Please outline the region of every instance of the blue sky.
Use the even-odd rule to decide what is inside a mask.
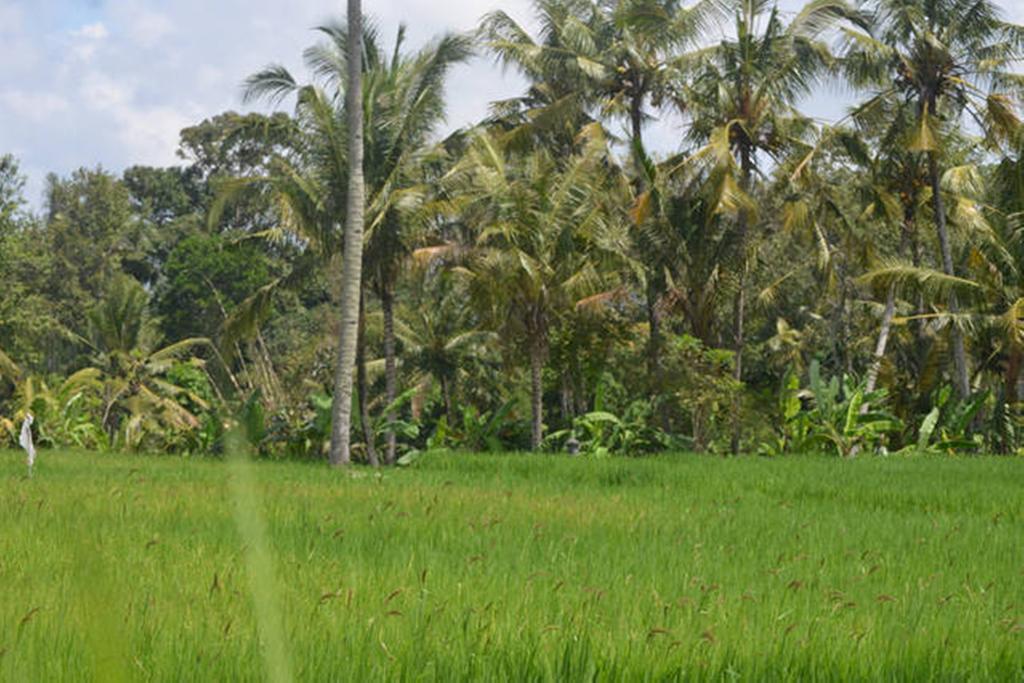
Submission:
[[[227,109],[241,110],[239,82],[269,62],[281,62],[300,73],[301,50],[316,39],[310,28],[344,11],[344,0],[0,0],[0,64],[4,74],[0,87],[0,153],[15,153],[30,178],[29,199],[38,206],[44,174],[53,171],[64,175],[77,167],[101,165],[116,172],[134,163],[157,165],[174,164],[179,129]],[[386,32],[407,22],[411,45],[419,45],[441,31],[471,29],[483,13],[499,7],[527,23],[531,15],[529,0],[364,0],[364,9],[375,16]],[[503,74],[485,58],[454,72],[449,87],[449,121],[452,128],[475,121],[484,114],[490,101],[519,92],[521,85],[515,74]],[[821,118],[833,118],[841,112],[849,96],[831,89],[817,94],[806,107]],[[651,130],[656,145],[670,150],[677,135],[672,121],[666,121]],[[1024,23],[1024,0],[999,0],[1011,19]],[[795,5],[796,0],[782,0],[783,7]]]

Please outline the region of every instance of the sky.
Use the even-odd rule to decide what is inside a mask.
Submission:
[[[282,63],[301,78],[301,50],[318,40],[312,28],[344,13],[344,0],[0,0],[0,153],[14,153],[29,178],[28,197],[32,206],[40,206],[43,179],[49,171],[64,175],[81,166],[101,166],[116,173],[133,164],[160,165],[180,163],[176,156],[179,130],[225,110],[247,111],[239,96],[243,79],[270,63]],[[528,25],[532,15],[529,0],[363,0],[364,10],[373,16],[385,34],[392,34],[403,21],[408,27],[409,46],[418,47],[446,30],[470,30],[484,13],[500,8]],[[505,73],[488,58],[482,56],[451,74],[448,87],[449,111],[448,126],[453,129],[481,119],[491,101],[520,93],[523,84],[515,73]],[[815,94],[804,108],[823,119],[835,119],[849,100],[849,94],[832,89]],[[679,133],[671,119],[653,125],[650,135],[654,147],[671,151]],[[1011,19],[1024,24],[1024,0],[997,0]],[[798,0],[782,0],[783,7],[793,7]]]

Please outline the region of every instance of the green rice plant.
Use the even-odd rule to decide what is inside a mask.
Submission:
[[[425,454],[407,468],[378,472],[290,462],[172,458],[43,451],[33,480],[25,478],[22,454],[3,450],[0,463],[0,680],[269,680],[436,681],[829,680],[1019,680],[1024,670],[1024,585],[1019,541],[1024,530],[1024,472],[1018,459],[916,455],[843,461],[822,457],[716,459],[689,455],[594,459],[536,455]]]

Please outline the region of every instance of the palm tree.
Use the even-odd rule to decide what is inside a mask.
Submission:
[[[348,195],[346,205],[344,256],[341,304],[341,327],[333,395],[331,440],[329,456],[332,466],[348,465],[351,459],[350,441],[352,378],[358,333],[362,286],[362,269],[365,196],[363,158],[364,154],[363,143],[364,127],[362,99],[362,13],[360,0],[348,0],[347,73],[346,105],[348,136]]]
[[[1012,255],[1011,259],[1003,261],[1004,267],[999,270],[1012,276],[1003,280],[1010,285],[1024,272],[1024,198],[1024,134],[1018,133],[1014,152],[1003,159],[997,168],[993,184],[996,208],[1001,212],[1001,220],[997,222],[999,235],[1008,247],[1005,253]],[[1013,406],[1019,402],[1019,382],[1024,360],[1024,334],[1009,335],[1006,347],[1006,367],[1004,385],[1004,399],[1007,404]],[[1006,302],[1014,301],[1014,295],[1007,295],[1005,288],[1001,298]],[[1021,325],[1021,316],[1011,316],[1017,327]],[[1010,307],[1015,308],[1015,301]]]
[[[684,101],[691,123],[690,136],[706,144],[693,159],[710,167],[709,180],[713,188],[715,213],[735,213],[735,248],[738,255],[738,271],[733,310],[734,377],[738,382],[743,379],[748,287],[752,265],[750,232],[757,218],[751,196],[754,181],[761,168],[759,157],[763,154],[777,163],[790,151],[805,144],[804,139],[814,124],[794,107],[830,70],[833,58],[822,35],[837,22],[854,16],[843,0],[812,0],[787,24],[771,0],[727,0],[735,23],[735,34],[699,54],[693,65],[694,79],[684,90]],[[733,453],[739,453],[741,432],[738,405],[731,444]]]
[[[467,266],[458,270],[467,276],[471,294],[488,322],[501,331],[501,336],[527,353],[530,370],[531,421],[531,448],[539,450],[543,436],[543,390],[542,373],[547,357],[549,333],[562,311],[569,310],[607,284],[601,265],[620,258],[625,246],[625,232],[606,202],[617,193],[603,167],[608,163],[607,146],[598,126],[588,128],[584,154],[561,163],[542,150],[519,159],[495,135],[480,133],[447,181],[458,199],[457,209],[477,232]]]
[[[845,60],[853,84],[878,90],[871,101],[883,101],[893,94],[914,107],[913,129],[907,131],[906,148],[925,157],[935,226],[939,243],[943,273],[953,278],[956,274],[942,185],[945,162],[944,138],[951,132],[959,130],[965,115],[978,125],[992,147],[1012,134],[1019,124],[1013,99],[1023,92],[1018,77],[1013,72],[1015,62],[1024,56],[1024,28],[1003,21],[995,4],[989,0],[933,0],[925,3],[908,0],[870,0],[873,21],[869,31],[848,30]],[[970,393],[969,369],[962,331],[954,325],[951,330],[955,387],[963,399]],[[955,319],[961,309],[956,289],[949,289],[948,310]]]
[[[187,389],[176,385],[165,376],[177,364],[184,361],[196,365],[203,364],[191,354],[195,348],[209,346],[209,340],[202,338],[186,339],[158,348],[147,311],[148,294],[132,277],[121,275],[113,279],[102,301],[88,312],[90,343],[95,353],[95,368],[89,369],[102,383],[103,413],[101,423],[113,440],[115,432],[120,432],[127,446],[136,447],[147,431],[188,431],[199,427],[199,420],[183,403],[182,398],[202,408],[208,407],[204,399]]]
[[[471,43],[465,36],[447,35],[414,56],[403,55],[404,31],[401,27],[390,62],[383,53],[371,58],[378,67],[367,71],[364,99],[374,104],[367,131],[366,145],[368,182],[371,189],[365,261],[368,282],[380,300],[383,318],[383,353],[385,364],[385,404],[392,405],[397,397],[397,376],[395,318],[395,288],[401,272],[413,249],[422,239],[417,222],[408,217],[409,210],[422,202],[429,192],[420,170],[437,156],[443,156],[443,150],[432,143],[431,137],[445,117],[444,82],[452,67],[466,60],[471,55]],[[396,434],[388,430],[385,462],[392,465],[396,459]],[[391,424],[395,416],[389,412],[385,419]]]
[[[859,189],[866,206],[862,218],[877,223],[897,227],[899,234],[898,258],[909,258],[914,267],[922,265],[919,224],[925,219],[928,210],[926,170],[918,155],[908,151],[901,142],[913,114],[904,103],[894,97],[887,101],[878,101],[865,108],[856,108],[852,115],[862,135],[856,138],[847,136],[844,146],[854,161],[867,171]],[[875,388],[888,345],[897,308],[897,287],[893,284],[886,289],[886,298],[873,357],[868,370],[865,393],[871,393]],[[923,350],[923,326],[919,323],[915,328],[919,350]],[[917,313],[923,309],[923,301],[920,297],[913,304]],[[872,152],[867,140],[874,143]],[[861,408],[866,412],[867,403]]]
[[[272,66],[248,79],[246,97],[275,100],[295,94],[298,125],[306,132],[305,144],[294,160],[279,159],[274,178],[252,179],[259,183],[270,183],[291,231],[320,246],[327,257],[339,248],[332,229],[343,211],[347,216],[354,195],[340,196],[336,189],[350,184],[353,132],[353,106],[362,110],[361,171],[364,183],[365,203],[360,265],[366,276],[360,285],[360,297],[366,284],[379,296],[383,310],[386,405],[391,405],[397,396],[397,368],[394,323],[394,291],[401,267],[416,244],[416,224],[405,215],[423,201],[427,191],[418,169],[438,152],[430,138],[445,116],[443,84],[451,68],[469,57],[472,45],[467,37],[448,34],[415,54],[404,54],[405,28],[400,28],[393,50],[384,50],[372,25],[360,30],[361,40],[353,42],[351,19],[348,26],[328,25],[320,28],[327,40],[305,51],[306,62],[318,82],[301,86],[284,67]],[[349,45],[361,44],[359,98],[354,100]],[[346,243],[343,268],[343,285],[354,271]],[[395,436],[389,431],[386,463],[395,461]],[[343,320],[343,331],[360,329],[357,315]],[[343,296],[343,310],[350,311],[347,288]],[[334,422],[340,429],[345,421],[343,415]],[[347,97],[344,106],[340,106],[342,92]],[[346,228],[346,240],[355,239]],[[339,368],[346,362],[339,354]]]
[[[589,119],[626,121],[636,196],[648,191],[649,167],[643,136],[645,123],[651,118],[649,107],[658,108],[672,96],[676,78],[692,57],[686,50],[695,45],[718,13],[719,2],[702,0],[687,8],[676,0],[535,0],[534,5],[540,22],[539,37],[535,39],[503,10],[487,14],[480,27],[485,44],[503,65],[513,66],[532,82],[527,96],[499,104],[497,112],[543,134],[551,128],[562,133],[563,147]],[[661,323],[657,305],[665,290],[661,253],[641,238],[636,248],[645,266],[646,310],[649,324],[648,367],[652,388],[656,390],[660,377]],[[551,144],[550,135],[540,141]]]
[[[964,247],[966,264],[963,274],[949,275],[940,267],[909,262],[904,259],[890,259],[876,266],[861,278],[867,283],[917,292],[934,311],[916,313],[912,318],[975,331],[1003,329],[993,336],[1002,337],[1008,349],[1018,344],[1019,331],[1019,237],[1016,232],[1012,213],[1006,214],[984,203],[985,196],[992,195],[1001,199],[1002,209],[1012,211],[1012,204],[998,195],[1006,189],[1005,165],[997,170],[995,185],[989,189],[980,170],[974,164],[962,164],[949,169],[944,175],[942,191],[949,206],[949,224],[970,235]],[[958,301],[969,302],[968,311],[941,310],[940,302],[955,294]]]
[[[471,306],[466,305],[466,292],[459,286],[451,270],[441,270],[431,273],[437,266],[432,249],[425,249],[418,252],[427,263],[422,277],[413,280],[413,286],[417,288],[398,317],[396,332],[406,351],[406,361],[409,367],[432,378],[439,386],[449,426],[456,425],[455,400],[459,378],[475,359],[484,359],[487,354],[487,344],[498,341],[495,332],[480,329],[478,317]]]

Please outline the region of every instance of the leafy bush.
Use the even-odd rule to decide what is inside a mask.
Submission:
[[[766,455],[795,451],[833,450],[840,457],[851,457],[861,452],[882,452],[889,440],[902,426],[899,419],[882,410],[888,393],[883,389],[866,392],[864,383],[845,376],[826,379],[821,375],[820,364],[815,360],[810,366],[808,374],[808,387],[800,389],[797,375],[791,371],[785,376],[780,394],[779,407],[781,413],[782,433],[777,442],[762,445],[760,453]]]
[[[725,435],[729,430],[721,428],[726,417],[730,415],[743,386],[733,378],[734,353],[729,350],[709,348],[698,339],[688,335],[682,335],[674,340],[669,349],[670,366],[667,375],[675,390],[675,398],[690,421],[693,446],[698,451],[713,449],[712,434]]]
[[[939,453],[968,453],[981,451],[985,446],[983,433],[971,433],[972,423],[976,420],[989,398],[989,392],[981,392],[965,400],[954,399],[952,387],[947,385],[938,390],[935,395],[932,409],[922,420],[917,432],[917,439],[915,443],[905,448],[904,452],[909,451]]]
[[[9,405],[9,416],[0,416],[0,432],[10,446],[17,446],[22,419],[30,413],[35,417],[34,431],[37,444],[44,447],[70,446],[88,449],[108,449],[111,441],[101,425],[102,411],[100,372],[95,369],[89,368],[75,373],[54,386],[39,377],[29,376],[23,378],[15,385],[14,396]]]
[[[596,457],[605,457],[612,454],[637,455],[683,447],[685,443],[652,426],[655,410],[651,401],[634,401],[626,409],[621,417],[606,411],[592,411],[576,418],[571,428],[551,433],[545,440],[545,447],[549,450],[565,451],[570,438],[578,442],[580,454]]]

